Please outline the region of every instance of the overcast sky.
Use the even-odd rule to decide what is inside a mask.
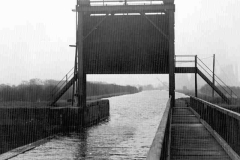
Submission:
[[[0,0],[0,7],[0,83],[17,84],[24,80],[28,80],[33,78],[48,79],[60,79],[73,67],[74,61],[74,48],[70,48],[68,44],[75,44],[75,13],[70,10],[74,9],[76,1],[74,0]],[[201,57],[206,57],[215,54],[218,61],[221,65],[232,64],[237,64],[240,58],[240,39],[240,13],[239,15],[240,4],[240,0],[232,0],[228,1],[224,0],[176,0],[176,16],[175,39],[176,43],[175,50],[175,54],[197,54]],[[159,81],[155,77],[159,77],[165,82],[168,76],[147,75],[139,75],[131,76],[129,75],[115,76],[100,75],[102,76],[88,76],[88,80],[105,81],[110,83],[127,84],[146,84],[151,83],[156,85]]]

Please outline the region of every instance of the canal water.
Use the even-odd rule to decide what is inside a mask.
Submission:
[[[12,160],[20,160],[24,159],[29,160],[59,160],[102,159],[106,160],[129,159],[145,159],[163,114],[168,98],[168,91],[163,91],[156,90],[152,91],[146,91],[135,94],[126,95],[109,98],[110,102],[110,117],[106,121],[82,131],[59,135],[53,139],[41,146],[12,158]],[[176,98],[185,96],[185,95],[177,93]]]

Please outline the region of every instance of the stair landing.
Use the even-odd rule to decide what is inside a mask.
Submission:
[[[185,101],[181,100],[176,100],[176,107],[172,111],[172,115],[171,138],[171,144],[170,155],[171,155],[170,159],[173,160],[230,160],[230,158],[221,146],[214,138],[210,133],[202,124],[199,120],[185,103]]]

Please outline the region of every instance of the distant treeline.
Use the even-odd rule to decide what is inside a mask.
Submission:
[[[223,94],[228,94],[231,95],[229,94],[237,95],[240,99],[240,87],[230,86],[228,87],[230,88],[228,88],[224,86],[222,86],[216,85],[217,88],[221,91],[222,91]],[[202,94],[210,96],[212,95],[212,90],[211,86],[210,86],[207,84],[203,85],[198,91],[199,92]],[[186,89],[184,90],[178,90],[179,92],[188,93],[194,92],[194,90],[190,90]],[[232,94],[231,92],[232,89]]]
[[[204,84],[198,91],[198,98],[200,98],[215,104],[219,103],[223,103],[224,102],[220,96],[215,92],[214,96],[214,100],[212,97],[212,89],[208,84]],[[240,87],[233,87],[233,86],[228,88],[224,86],[224,87],[217,85],[217,88],[224,94],[228,97],[232,94],[233,98],[234,97],[237,96],[236,102],[238,103],[236,104],[240,104]],[[189,90],[185,89],[187,90],[177,90],[177,91],[185,94],[191,96],[195,96],[195,91],[193,90]],[[232,89],[232,93],[231,92]]]
[[[47,101],[51,98],[52,92],[56,85],[60,81],[50,80],[42,81],[38,79],[32,79],[29,81],[25,81],[20,84],[20,85],[16,86],[4,85],[5,84],[0,85],[0,101],[27,101],[32,102],[43,101]],[[94,96],[110,94],[117,93],[135,93],[139,92],[138,88],[131,86],[124,86],[113,84],[109,84],[97,82],[87,82],[87,96]],[[72,96],[72,86],[62,97],[61,99],[64,100],[70,99]],[[65,82],[61,82],[59,83],[63,83]]]
[[[238,96],[236,97],[240,98],[240,87],[229,86],[229,88],[228,88],[224,86],[222,86],[216,85],[219,90],[224,94],[228,96],[233,95],[233,97]],[[212,94],[212,88],[207,84],[205,84],[205,85],[201,87],[200,92],[203,94],[211,96]]]

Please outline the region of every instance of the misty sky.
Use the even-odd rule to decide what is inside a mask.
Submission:
[[[0,83],[17,84],[24,80],[28,80],[33,78],[48,79],[55,79],[59,80],[73,67],[74,61],[74,48],[70,48],[68,44],[75,44],[75,33],[76,29],[75,22],[75,13],[71,11],[75,7],[76,0],[9,0],[5,1],[0,0],[0,47]],[[175,19],[176,23],[175,32],[175,54],[197,54],[201,57],[207,57],[216,54],[216,58],[222,66],[229,64],[237,64],[240,57],[240,42],[239,38],[240,34],[240,13],[239,15],[240,4],[240,0],[176,0],[176,10]],[[100,76],[88,76],[88,81],[103,81],[111,83],[126,84],[146,84],[151,83],[156,85],[160,82],[155,78],[158,77],[164,81],[168,81],[168,76],[152,75],[137,75],[133,76],[127,75],[116,76],[112,75],[102,75]]]

